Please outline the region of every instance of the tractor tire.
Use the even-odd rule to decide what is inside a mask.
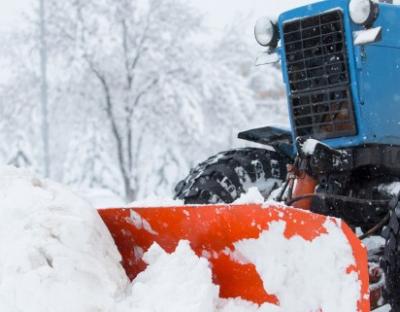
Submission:
[[[187,178],[180,182],[175,189],[176,194],[174,198],[184,200],[185,204],[193,204],[191,205],[204,204],[231,203],[237,199],[251,187],[257,187],[262,195],[266,198],[270,195],[272,191],[278,188],[286,178],[287,173],[287,169],[286,165],[290,162],[289,159],[276,152],[264,149],[252,148],[243,148],[220,153],[210,158],[193,169],[191,171]]]
[[[384,296],[388,303],[390,303],[392,312],[396,312],[400,311],[400,205],[397,205],[393,211],[389,222],[383,231],[383,235],[386,240],[384,254],[381,261],[381,265],[385,274],[385,283]]]

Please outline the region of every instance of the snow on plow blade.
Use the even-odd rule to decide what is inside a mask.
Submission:
[[[342,296],[355,300],[354,311],[369,312],[367,252],[351,229],[339,220],[310,213],[306,211],[280,206],[275,204],[266,206],[258,205],[236,205],[216,206],[151,208],[111,209],[99,210],[100,215],[109,229],[123,258],[123,265],[129,277],[133,279],[147,267],[142,259],[143,253],[147,251],[153,243],[157,243],[165,250],[170,253],[174,252],[180,240],[187,240],[197,255],[208,258],[213,272],[213,282],[220,286],[220,297],[225,298],[241,298],[258,304],[269,303],[280,305],[284,297],[279,291],[280,280],[276,278],[274,270],[278,270],[274,261],[290,261],[282,266],[292,266],[294,261],[309,269],[307,274],[314,275],[322,274],[319,265],[324,271],[330,260],[334,263],[343,262],[338,274],[343,274],[343,279],[351,276],[354,281],[355,297],[348,294],[347,289],[341,294],[332,294],[332,296]],[[333,280],[314,279],[307,279],[308,288],[313,288],[315,293],[324,288],[329,291]],[[289,284],[288,291],[300,292],[296,296],[308,296],[307,287],[300,284],[300,290]],[[282,253],[279,248],[292,248],[293,252],[272,261],[269,256]],[[350,256],[346,257],[339,253],[334,255],[337,250],[348,250]],[[313,259],[308,259],[310,251]],[[310,267],[316,271],[310,273]],[[340,298],[333,298],[339,303]],[[274,266],[269,269],[268,265]]]

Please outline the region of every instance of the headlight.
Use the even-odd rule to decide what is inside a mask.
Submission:
[[[351,0],[349,4],[350,17],[355,24],[363,25],[367,27],[371,26],[375,20],[377,16],[378,12],[378,5],[374,3],[370,0]]]
[[[259,19],[258,19],[255,26],[254,31],[255,38],[258,43],[262,46],[266,47],[269,46],[273,48],[275,48],[277,44],[278,40],[278,29],[276,25],[267,17],[263,17]]]

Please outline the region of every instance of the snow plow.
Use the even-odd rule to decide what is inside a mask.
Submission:
[[[246,131],[239,134],[239,138],[268,146],[268,148],[246,148],[229,151],[213,156],[193,169],[188,176],[176,186],[176,198],[183,200],[187,206],[182,207],[115,209],[100,210],[100,214],[110,230],[123,257],[123,264],[131,279],[146,267],[140,256],[155,242],[171,253],[180,240],[188,240],[196,254],[208,259],[212,268],[214,281],[219,287],[223,298],[242,298],[258,304],[269,303],[285,308],[285,295],[278,286],[285,285],[300,298],[312,301],[313,294],[321,301],[302,309],[298,298],[298,308],[288,307],[282,311],[369,311],[389,303],[393,311],[400,311],[400,207],[399,202],[400,160],[400,111],[398,107],[398,88],[400,57],[399,26],[394,16],[400,16],[400,8],[385,1],[380,3],[368,0],[331,0],[316,3],[280,14],[278,22],[263,17],[256,23],[255,34],[257,42],[268,49],[259,59],[259,63],[271,63],[280,59],[287,93],[291,130],[269,127]],[[329,293],[334,275],[344,281],[351,276],[355,280],[353,296],[344,293],[328,294],[354,306],[333,306],[316,295],[322,290]],[[280,204],[258,205],[230,205],[252,187],[256,187],[266,200],[273,200]],[[313,292],[301,287],[306,278],[296,278],[299,272],[308,272],[309,277],[325,271],[326,266],[337,274],[325,276],[327,286],[317,279],[311,281]],[[390,77],[383,88],[378,88],[384,76]],[[290,244],[292,252],[281,253]],[[337,243],[321,243],[330,238]],[[296,261],[303,264],[304,269],[296,267]],[[334,271],[339,260],[341,269]],[[333,256],[332,265],[326,255]],[[290,283],[296,279],[298,288]],[[294,252],[303,249],[305,254]],[[309,249],[313,257],[306,255]]]
[[[133,279],[147,267],[141,257],[155,242],[169,253],[174,252],[180,240],[187,240],[198,256],[207,258],[213,271],[213,282],[220,287],[220,298],[239,298],[261,305],[268,303],[284,307],[289,303],[282,302],[281,289],[273,287],[270,293],[268,275],[263,270],[270,269],[272,273],[280,265],[273,262],[281,260],[281,264],[288,265],[284,258],[274,257],[268,261],[269,255],[275,253],[268,241],[258,247],[254,256],[264,258],[267,268],[263,268],[263,263],[254,259],[240,248],[241,242],[259,239],[261,235],[271,235],[272,240],[283,244],[295,238],[301,239],[303,252],[284,255],[294,257],[292,261],[297,262],[310,274],[323,274],[321,266],[332,266],[327,269],[339,279],[351,281],[344,293],[335,293],[334,287],[328,292],[315,296],[323,302],[317,302],[322,311],[335,311],[336,307],[342,311],[370,311],[368,280],[367,252],[350,228],[344,223],[336,219],[309,213],[301,210],[275,205],[262,206],[258,205],[215,206],[121,209],[100,210],[100,214],[110,230],[123,258],[123,265],[129,277]],[[319,265],[307,264],[299,256],[303,257],[307,260],[316,256],[305,248],[315,243],[316,245],[325,243],[328,249],[334,246],[339,253],[323,254],[326,250],[315,248],[321,252]],[[288,281],[284,282],[289,291],[293,291],[309,300],[310,292],[317,293],[316,289],[304,289],[304,284],[298,284],[298,275],[293,272],[293,282]],[[330,297],[335,296],[335,309],[326,304],[326,295]],[[272,231],[279,223],[283,224],[282,231]],[[296,305],[302,307],[301,298]],[[282,272],[281,278],[288,273]],[[339,261],[339,269],[335,267]],[[338,242],[338,236],[343,238]],[[298,266],[294,265],[291,271]],[[335,283],[335,278],[330,282]]]

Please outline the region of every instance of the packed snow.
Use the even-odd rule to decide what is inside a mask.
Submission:
[[[231,256],[238,261],[254,263],[268,292],[278,294],[280,306],[265,304],[261,306],[238,299],[219,299],[219,286],[212,283],[212,272],[208,260],[195,254],[187,241],[180,242],[174,253],[168,254],[155,243],[142,257],[149,267],[132,282],[128,280],[120,264],[121,258],[108,231],[94,208],[65,187],[47,180],[42,180],[27,171],[6,167],[0,170],[0,312],[72,312],[128,312],[133,311],[152,312],[303,312],[314,311],[322,307],[324,312],[355,311],[358,289],[355,274],[345,274],[347,264],[352,262],[350,248],[343,247],[344,237],[333,224],[325,224],[331,235],[322,236],[309,243],[296,236],[289,240],[281,238],[286,225],[282,222],[271,224],[270,230],[263,233],[259,239],[245,240],[236,243],[236,252]],[[329,286],[312,290],[311,285],[320,285],[322,281],[329,281]],[[260,194],[252,190],[247,198],[261,200]],[[261,250],[275,250],[266,254]]]
[[[270,229],[262,234],[260,238],[242,241],[235,244],[238,260],[248,259],[248,263],[255,264],[258,272],[264,281],[264,288],[270,293],[276,294],[280,301],[280,311],[300,312],[305,311],[317,311],[332,312],[357,311],[357,303],[359,296],[358,274],[354,273],[350,274],[345,273],[350,263],[354,263],[351,247],[346,244],[347,240],[336,224],[328,220],[325,227],[331,235],[323,235],[317,238],[311,243],[297,236],[290,239],[283,237],[286,226],[285,222],[277,222],[270,225]],[[329,281],[329,287],[314,287],[323,281]],[[273,250],[273,252],[265,254],[258,252],[260,250]]]
[[[305,141],[302,147],[302,150],[305,155],[312,155],[314,153],[315,149],[318,144],[321,144],[321,142],[314,139],[309,139]]]
[[[257,187],[251,187],[247,192],[242,194],[234,203],[235,204],[258,203],[264,203],[265,199],[264,198]]]
[[[316,147],[319,145],[325,146],[326,148],[330,149],[330,147],[322,142],[314,139],[307,139],[303,144],[301,148],[303,153],[306,155],[313,155],[315,152]]]
[[[116,297],[123,292],[128,283],[128,279],[119,263],[120,257],[111,237],[95,210],[87,203],[62,186],[52,182],[40,179],[26,171],[7,167],[0,170],[0,311],[9,312],[41,312],[45,311],[60,312],[67,312],[111,311]]]
[[[216,303],[218,299],[219,288],[212,283],[212,273],[210,268],[206,259],[197,257],[191,249],[188,241],[182,241],[178,246],[174,254],[170,255],[157,245],[153,245],[148,252],[144,255],[144,259],[150,266],[134,280],[130,288],[125,299],[120,303],[120,311],[148,311],[195,312],[214,311]]]

